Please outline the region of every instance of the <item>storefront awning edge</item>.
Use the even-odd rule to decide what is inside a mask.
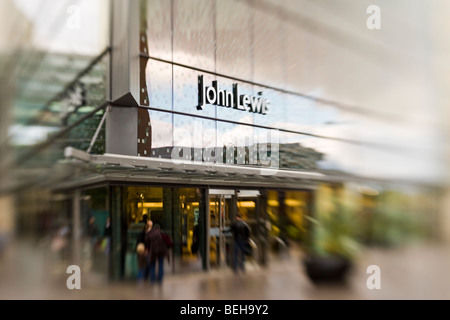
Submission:
[[[81,163],[90,165],[96,168],[99,172],[85,176],[71,182],[64,182],[55,186],[55,189],[62,190],[73,189],[88,185],[100,183],[155,183],[228,186],[251,187],[290,188],[303,188],[314,189],[318,182],[334,180],[330,176],[317,172],[301,171],[233,165],[154,158],[112,154],[94,155],[68,146],[64,153],[67,160],[75,160]]]

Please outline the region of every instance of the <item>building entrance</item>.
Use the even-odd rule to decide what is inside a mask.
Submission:
[[[235,205],[235,190],[220,190],[210,189],[209,194],[209,252],[210,266],[213,268],[223,268],[231,265],[231,257],[232,235],[230,229],[231,222],[234,215],[233,209]]]
[[[246,259],[247,263],[258,265],[263,263],[264,245],[266,235],[263,227],[265,224],[264,206],[260,205],[262,201],[260,192],[257,190],[229,190],[209,189],[209,260],[211,268],[221,268],[232,267],[233,263],[233,235],[231,231],[231,225],[235,218],[238,211],[251,229],[250,240],[251,246],[253,247],[252,252]]]

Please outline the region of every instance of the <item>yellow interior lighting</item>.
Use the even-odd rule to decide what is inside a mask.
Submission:
[[[255,202],[251,201],[238,201],[238,205],[239,207],[248,208],[254,208],[255,206]]]
[[[270,206],[277,207],[279,206],[279,202],[276,200],[268,200],[268,205]]]
[[[161,208],[163,207],[163,203],[161,202],[145,202],[143,203],[139,202],[138,204],[138,208]]]
[[[285,204],[288,206],[292,207],[301,206],[303,203],[303,201],[294,199],[285,199]]]

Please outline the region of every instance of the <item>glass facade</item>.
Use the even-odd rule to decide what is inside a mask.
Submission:
[[[148,60],[145,70],[145,80],[141,85],[148,93],[152,129],[158,137],[153,138],[151,156],[161,156],[160,148],[186,147],[193,148],[193,142],[206,131],[175,114],[171,128],[169,121],[160,122],[161,114],[151,115],[158,109],[186,114],[195,117],[211,119],[206,130],[211,141],[198,143],[198,147],[205,148],[205,143],[210,147],[221,148],[226,145],[236,147],[243,145],[249,147],[254,140],[255,130],[259,130],[264,140],[270,136],[264,129],[279,131],[279,140],[269,142],[280,150],[280,168],[309,168],[346,174],[399,179],[410,179],[414,176],[423,175],[420,179],[432,180],[439,177],[440,164],[436,161],[432,167],[424,165],[440,155],[419,151],[428,144],[426,131],[434,130],[425,123],[405,122],[399,127],[396,115],[383,114],[372,107],[365,108],[358,105],[367,103],[366,99],[357,99],[364,93],[368,96],[371,88],[392,71],[383,67],[376,69],[367,61],[358,57],[350,59],[342,47],[329,37],[326,29],[309,30],[301,25],[303,21],[294,0],[280,5],[270,1],[260,5],[238,1],[172,1],[168,3],[150,0],[142,0],[140,5],[147,9],[141,16],[144,33],[150,46],[147,52],[140,51]],[[201,74],[206,87],[216,80],[221,90],[232,91],[233,84],[238,84],[241,93],[256,98],[259,94],[270,102],[269,114],[241,111],[215,103],[206,105],[202,110],[198,110],[200,90],[197,84]],[[358,81],[358,90],[349,92],[336,74],[345,74],[345,81]],[[286,159],[293,156],[316,165],[300,166]],[[183,139],[178,139],[175,134],[171,142],[169,133],[159,136],[161,131],[181,132]],[[312,9],[305,3],[305,9]],[[385,101],[390,104],[396,101]]]
[[[343,14],[340,21],[323,4],[310,1],[265,1],[211,0],[63,1],[57,5],[42,0],[31,6],[20,0],[9,0],[0,5],[0,18],[10,11],[22,41],[5,45],[0,38],[0,66],[5,68],[0,100],[0,151],[8,156],[0,160],[0,195],[10,192],[17,201],[15,227],[19,232],[46,233],[40,243],[47,243],[55,259],[64,265],[71,259],[90,271],[116,279],[135,279],[138,273],[136,243],[147,219],[161,225],[174,242],[167,268],[168,274],[231,267],[233,245],[230,225],[239,212],[250,226],[253,252],[249,260],[259,265],[278,259],[287,250],[296,250],[322,234],[313,232],[314,222],[348,212],[350,221],[358,225],[355,237],[362,244],[389,246],[432,235],[437,223],[436,191],[445,175],[444,139],[439,125],[441,109],[434,118],[424,114],[435,103],[431,64],[415,70],[412,60],[395,57],[364,39],[368,33],[347,27],[357,24],[353,11],[343,12],[330,3],[330,7]],[[262,177],[243,170],[265,167],[294,177],[273,175],[271,184],[259,182]],[[181,160],[198,166],[187,171],[183,166],[167,168],[175,163],[168,160]],[[74,162],[65,152],[69,146],[83,154]],[[298,174],[323,173],[319,182]],[[110,101],[114,97],[131,95],[132,99]],[[224,166],[202,172],[210,163]],[[337,29],[311,17],[321,16]],[[366,8],[359,2],[353,10]],[[112,157],[101,162],[96,156]],[[427,12],[425,4],[417,6]],[[410,91],[420,88],[416,96]]]

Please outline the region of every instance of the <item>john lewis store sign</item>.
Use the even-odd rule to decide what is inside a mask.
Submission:
[[[203,75],[198,76],[199,102],[197,109],[202,110],[206,104],[216,105],[239,110],[262,114],[268,114],[270,105],[270,100],[262,98],[261,94],[255,97],[247,94],[240,94],[238,84],[236,83],[232,85],[233,89],[232,91],[221,89],[220,88],[218,81],[212,81],[212,86],[205,86]]]

